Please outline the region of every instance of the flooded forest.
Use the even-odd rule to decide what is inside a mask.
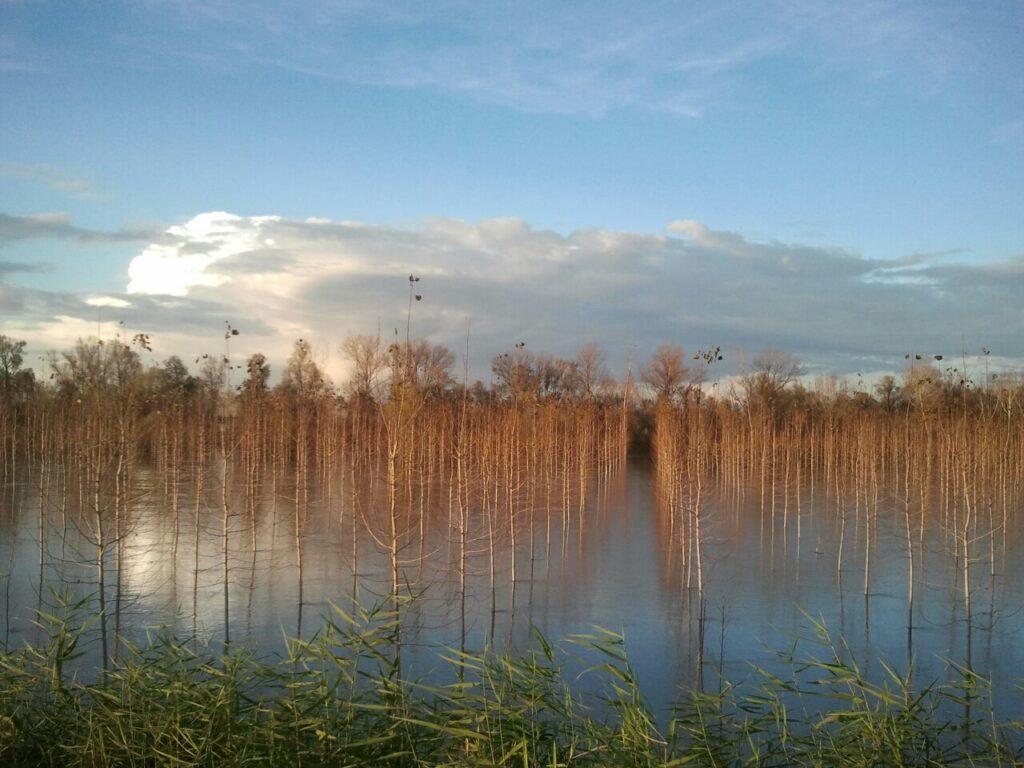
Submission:
[[[224,353],[199,357],[195,376],[177,357],[145,367],[148,339],[87,341],[52,357],[39,382],[21,366],[19,342],[4,338],[0,419],[0,641],[6,649],[46,641],[40,619],[74,602],[90,619],[79,648],[91,669],[110,670],[149,633],[167,632],[188,642],[254,647],[267,654],[283,653],[288,641],[320,635],[331,612],[378,606],[402,614],[403,665],[430,679],[432,649],[527,648],[538,630],[555,640],[600,626],[621,631],[641,686],[660,714],[687,691],[716,690],[749,674],[751,660],[771,669],[777,652],[813,630],[828,632],[838,657],[869,681],[894,668],[927,684],[954,668],[993,682],[991,704],[1004,715],[1017,704],[1024,556],[1020,531],[1024,388],[1010,381],[946,366],[933,356],[908,354],[903,374],[883,378],[869,391],[828,380],[809,385],[795,357],[774,350],[758,356],[741,376],[722,377],[722,352],[664,346],[622,381],[610,380],[603,350],[588,344],[573,361],[532,354],[521,344],[494,358],[491,385],[470,384],[448,349],[417,339],[386,346],[371,336],[350,337],[343,345],[353,378],[338,388],[326,381],[308,344],[299,340],[275,387],[262,354],[232,367],[229,325]]]

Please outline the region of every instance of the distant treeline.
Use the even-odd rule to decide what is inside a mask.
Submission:
[[[717,386],[723,356],[717,347],[687,355],[679,345],[660,345],[645,364],[618,381],[609,374],[606,352],[596,343],[585,344],[572,359],[528,351],[522,342],[491,359],[491,383],[468,382],[468,373],[455,372],[456,356],[448,347],[420,338],[386,345],[379,336],[351,335],[338,347],[349,368],[349,381],[335,386],[322,370],[308,341],[297,340],[276,385],[272,386],[271,364],[261,352],[241,362],[230,357],[230,341],[239,332],[227,325],[224,353],[195,356],[192,367],[175,354],[156,364],[145,366],[140,352],[152,351],[147,334],[137,334],[131,339],[79,339],[71,349],[47,354],[41,373],[23,365],[25,343],[0,334],[0,399],[6,407],[31,404],[36,398],[77,398],[100,396],[145,407],[194,399],[216,399],[223,405],[242,400],[270,396],[297,402],[329,398],[341,403],[387,401],[399,387],[411,388],[423,399],[486,402],[513,400],[521,404],[554,401],[615,402],[637,410],[665,400],[680,405],[709,399],[724,400],[739,410],[802,410],[833,406],[882,411],[946,412],[992,408],[1014,410],[1024,393],[1024,382],[1017,377],[985,373],[983,382],[974,381],[959,366],[943,366],[942,356],[910,355],[902,376],[884,375],[869,390],[861,384],[853,387],[837,376],[820,377],[809,387],[797,357],[773,348],[757,355],[739,376],[728,377],[728,386]]]
[[[329,476],[340,455],[385,472],[394,492],[395,474],[431,462],[439,476],[475,483],[475,474],[517,473],[540,462],[577,466],[586,475],[606,471],[630,451],[652,452],[663,466],[676,465],[696,449],[701,472],[738,481],[753,472],[762,486],[777,473],[803,477],[848,465],[910,468],[985,456],[979,465],[1013,474],[1024,456],[1023,385],[989,379],[979,387],[954,366],[939,370],[936,360],[911,355],[902,380],[884,375],[870,392],[836,383],[808,388],[798,359],[775,349],[755,356],[745,373],[721,387],[714,383],[723,357],[718,347],[688,355],[677,345],[661,345],[638,371],[617,382],[609,375],[604,350],[589,343],[571,360],[529,352],[522,343],[493,359],[493,383],[468,385],[454,374],[455,355],[445,347],[419,338],[385,346],[377,336],[349,336],[340,347],[350,364],[350,381],[340,389],[329,382],[306,341],[298,339],[277,384],[271,388],[271,367],[261,353],[234,367],[227,348],[236,332],[227,326],[224,354],[198,356],[196,374],[177,355],[146,368],[139,353],[151,347],[142,333],[130,340],[79,340],[71,350],[49,354],[47,378],[40,380],[21,364],[24,343],[0,335],[0,448],[6,473],[15,456],[37,456],[75,442],[112,451],[114,465],[127,466],[148,455],[160,464],[190,456],[237,455],[250,465],[298,461]]]
[[[297,568],[302,569],[304,532],[311,498],[349,498],[351,542],[369,537],[390,562],[390,593],[396,605],[405,592],[407,563],[425,559],[429,510],[440,503],[463,600],[475,556],[486,557],[493,605],[498,587],[498,552],[508,551],[508,581],[514,586],[533,566],[542,534],[550,542],[551,520],[582,520],[594,492],[622,466],[630,450],[652,454],[664,539],[678,547],[687,588],[695,588],[703,607],[707,575],[703,563],[708,531],[720,513],[713,500],[724,493],[758,493],[762,528],[800,539],[804,504],[824,493],[833,499],[841,532],[835,568],[863,550],[864,590],[868,594],[880,499],[895,499],[907,558],[908,616],[912,616],[926,529],[939,524],[962,576],[963,616],[972,617],[973,572],[1005,569],[1024,478],[1024,388],[990,380],[978,387],[953,366],[944,371],[912,355],[902,381],[883,376],[872,393],[840,387],[807,389],[798,359],[779,350],[762,353],[729,387],[712,386],[722,356],[718,348],[687,355],[677,346],[660,346],[634,378],[612,382],[599,346],[587,345],[572,361],[534,354],[520,344],[493,359],[493,384],[466,386],[453,376],[454,354],[421,339],[383,346],[376,337],[352,336],[342,346],[352,365],[352,380],[340,391],[329,384],[306,341],[298,340],[276,387],[264,355],[251,355],[233,387],[230,354],[200,357],[197,376],[176,356],[147,369],[139,356],[150,340],[138,335],[133,341],[80,341],[68,352],[50,355],[48,380],[39,381],[21,368],[23,344],[1,337],[0,484],[15,509],[19,488],[27,487],[59,513],[61,528],[83,531],[94,549],[99,614],[108,615],[108,593],[114,594],[112,636],[117,637],[123,542],[134,521],[133,500],[147,493],[159,498],[175,530],[172,560],[176,560],[179,535],[190,530],[199,552],[203,499],[220,496],[223,584],[230,584],[232,520],[241,513],[254,531],[260,505],[290,489]],[[106,623],[101,621],[104,669],[109,665]],[[193,563],[193,605],[198,604],[198,560]],[[231,626],[226,587],[223,626]],[[846,545],[843,533],[865,529]],[[240,486],[241,505],[228,491]]]

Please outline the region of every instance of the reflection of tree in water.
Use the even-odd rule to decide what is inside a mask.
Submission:
[[[494,626],[508,627],[563,568],[580,567],[604,534],[593,513],[601,492],[624,466],[627,437],[637,412],[649,413],[662,545],[654,552],[678,597],[695,629],[698,674],[703,667],[708,629],[736,540],[753,531],[758,545],[746,565],[772,582],[810,588],[808,579],[831,580],[841,602],[850,588],[863,595],[863,650],[867,659],[897,563],[908,656],[914,655],[926,585],[940,583],[953,595],[965,664],[978,663],[973,632],[980,621],[994,622],[997,589],[1005,589],[1023,446],[1018,392],[1008,389],[971,387],[957,378],[912,366],[902,383],[883,380],[873,396],[862,390],[813,388],[794,378],[800,366],[774,357],[724,393],[702,385],[718,354],[689,370],[682,349],[662,348],[642,374],[649,400],[611,387],[599,348],[589,346],[569,362],[531,353],[522,342],[495,360],[495,388],[453,383],[451,353],[423,340],[399,340],[384,350],[372,336],[345,342],[361,372],[345,396],[328,385],[309,343],[298,341],[279,384],[271,388],[269,366],[261,355],[250,356],[238,389],[230,389],[230,368],[194,379],[179,359],[144,370],[137,350],[119,341],[85,342],[51,360],[53,384],[43,388],[18,375],[17,344],[0,343],[5,392],[1,409],[4,525],[10,527],[5,579],[5,637],[28,607],[13,596],[17,580],[30,580],[35,604],[46,607],[45,582],[77,581],[97,606],[96,647],[104,667],[116,662],[123,639],[155,615],[199,637],[212,632],[226,641],[267,632],[276,622],[260,594],[295,609],[291,635],[308,636],[309,610],[324,597],[449,599],[463,643],[481,606]],[[35,548],[29,570],[15,564],[29,539]]]

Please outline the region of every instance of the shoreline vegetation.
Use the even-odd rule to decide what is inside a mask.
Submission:
[[[447,670],[448,683],[429,683],[400,677],[401,610],[389,607],[351,613],[335,608],[313,639],[289,641],[284,656],[263,660],[242,646],[221,652],[169,637],[153,637],[144,645],[128,647],[121,660],[94,683],[83,682],[73,671],[85,602],[70,604],[64,594],[58,611],[38,616],[47,638],[43,643],[0,653],[0,758],[5,766],[134,766],[179,765],[238,766],[477,766],[892,765],[1011,765],[1022,760],[1022,721],[997,722],[989,706],[986,680],[955,664],[953,681],[914,688],[910,671],[903,677],[890,668],[883,683],[867,682],[854,662],[845,659],[821,623],[784,655],[785,676],[752,667],[752,679],[737,687],[721,679],[713,691],[683,691],[667,719],[651,711],[632,671],[623,635],[599,628],[555,646],[537,632],[532,648],[505,652],[438,649],[436,659]],[[565,675],[566,658],[584,659],[582,673],[572,680]],[[577,690],[581,677],[587,677],[590,693]]]
[[[48,360],[50,379],[40,383],[22,364],[23,343],[0,336],[0,482],[4,525],[31,513],[37,526],[39,615],[48,641],[14,648],[10,641],[10,600],[0,659],[0,757],[5,765],[298,764],[404,765],[931,764],[1020,761],[1020,723],[997,723],[985,700],[986,681],[972,664],[973,597],[980,581],[1004,572],[1020,506],[1024,454],[1024,387],[1009,381],[972,381],[960,366],[938,367],[942,356],[908,354],[905,378],[883,377],[871,394],[835,386],[806,389],[795,357],[776,351],[760,354],[730,392],[700,386],[722,361],[718,348],[686,356],[679,347],[662,346],[636,375],[612,383],[600,348],[588,344],[572,362],[531,353],[521,344],[493,359],[494,386],[455,381],[453,353],[409,334],[387,347],[372,336],[351,337],[342,345],[354,372],[344,393],[327,383],[307,342],[298,341],[277,387],[262,354],[241,364],[242,383],[232,387],[231,325],[224,332],[224,354],[198,356],[196,376],[176,357],[146,369],[140,356],[151,340],[86,340]],[[685,697],[665,730],[656,726],[631,673],[621,636],[600,631],[576,640],[605,658],[592,671],[604,680],[601,705],[580,701],[554,660],[562,652],[538,636],[535,650],[480,654],[438,650],[463,683],[436,688],[405,678],[397,620],[412,592],[407,565],[423,560],[427,509],[441,509],[464,616],[468,574],[484,573],[492,596],[528,578],[554,519],[581,521],[592,487],[621,467],[631,452],[651,454],[665,545],[675,550],[681,587],[696,598],[695,619],[703,628],[709,575],[704,558],[716,497],[741,493],[759,503],[761,535],[801,541],[801,521],[815,498],[825,499],[841,535],[833,559],[837,579],[861,578],[868,597],[881,498],[898,510],[900,545],[906,562],[907,644],[912,648],[916,598],[926,564],[940,559],[959,609],[968,653],[952,667],[951,682],[916,688],[894,672],[884,684],[869,682],[839,654],[793,658],[793,680],[762,672],[756,689],[702,686]],[[384,607],[360,618],[336,614],[310,639],[295,638],[279,663],[258,659],[230,638],[231,543],[255,527],[259,504],[286,494],[301,607],[305,528],[314,492],[351,532],[352,556],[368,541],[387,559],[389,590]],[[171,563],[194,574],[191,609],[199,610],[200,537],[221,542],[223,652],[169,637],[135,648],[124,638],[124,547],[141,497],[165,510],[172,527]],[[75,552],[89,575],[78,585],[89,598],[43,599],[57,561],[43,543],[71,531],[87,545]],[[88,685],[66,670],[82,641],[99,645],[99,680]],[[941,531],[941,552],[925,552],[925,529]],[[494,564],[499,552],[511,561],[500,577]],[[10,586],[14,550],[0,578]]]

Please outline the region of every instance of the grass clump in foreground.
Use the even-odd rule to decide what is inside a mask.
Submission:
[[[334,612],[314,640],[289,642],[286,656],[269,663],[240,648],[222,654],[164,637],[125,650],[117,664],[93,683],[80,680],[73,670],[87,627],[75,618],[82,604],[38,617],[48,640],[0,654],[0,766],[155,766],[159,765],[260,766],[441,766],[884,765],[1012,764],[1020,759],[1021,722],[997,724],[984,702],[985,682],[959,669],[958,682],[915,691],[893,671],[885,685],[866,682],[854,664],[840,662],[823,626],[815,627],[826,659],[790,660],[790,680],[757,669],[755,684],[687,695],[662,729],[643,700],[619,634],[603,630],[570,639],[599,680],[601,693],[588,700],[569,685],[557,660],[564,655],[538,634],[534,649],[519,653],[438,651],[438,661],[450,667],[450,683],[429,685],[400,678],[395,653],[401,618],[391,611]]]

